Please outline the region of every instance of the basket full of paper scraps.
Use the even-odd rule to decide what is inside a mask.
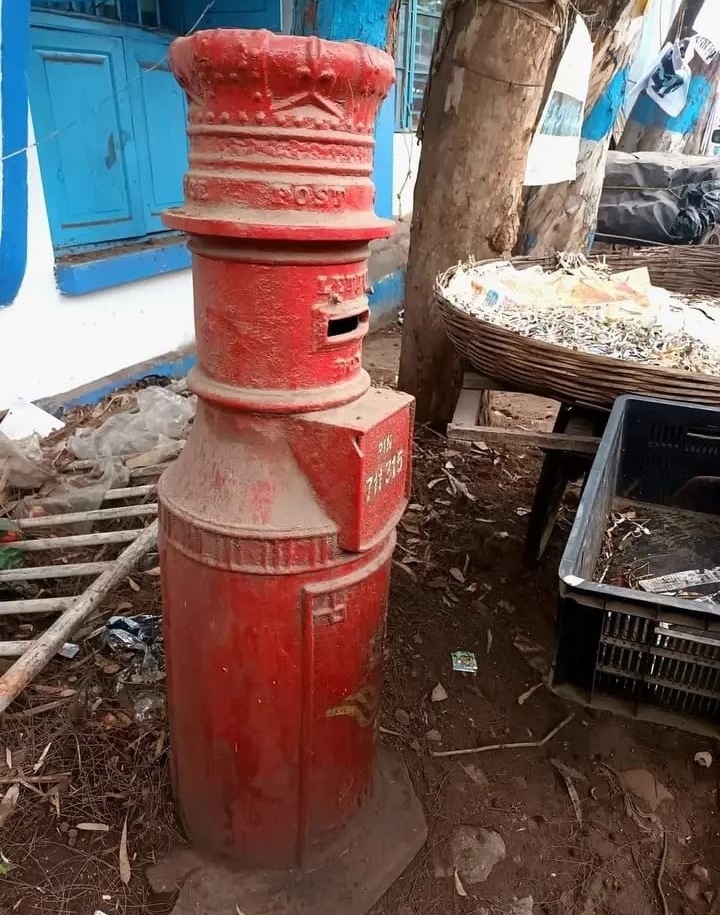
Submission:
[[[586,259],[582,255],[560,254],[550,258],[517,258],[511,261],[462,262],[437,278],[434,295],[453,346],[479,373],[514,390],[595,407],[609,408],[619,395],[635,393],[720,406],[720,251],[700,248],[669,249],[644,249],[628,254],[610,254]]]

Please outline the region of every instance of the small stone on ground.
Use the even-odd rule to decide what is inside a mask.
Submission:
[[[505,858],[506,850],[505,843],[499,834],[490,830],[464,825],[456,828],[451,837],[450,848],[453,863],[463,883],[470,885],[485,882],[496,865]]]
[[[646,804],[650,811],[655,812],[664,801],[674,801],[673,795],[648,769],[631,769],[620,773],[623,786],[640,800]]]

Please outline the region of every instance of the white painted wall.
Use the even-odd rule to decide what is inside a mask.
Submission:
[[[0,351],[2,362],[0,374],[0,410],[16,397],[31,400],[64,392],[191,343],[193,339],[192,284],[190,270],[185,270],[80,296],[62,296],[57,289],[54,273],[54,258],[37,154],[33,147],[28,153],[28,256],[24,282],[13,304],[0,309]]]
[[[3,360],[0,375],[0,410],[17,397],[33,400],[62,393],[187,345],[193,342],[192,280],[189,269],[79,296],[61,296],[55,283],[53,251],[36,148],[28,150],[28,254],[25,278],[14,303],[0,309],[0,352]],[[396,217],[403,218],[410,216],[420,148],[412,133],[394,135],[393,185]],[[29,132],[31,144],[34,137],[30,121]]]
[[[192,280],[189,269],[79,296],[63,296],[58,292],[54,272],[54,257],[33,130],[30,117],[28,164],[28,254],[24,280],[14,303],[0,308],[0,410],[19,397],[30,400],[56,395],[189,345],[193,340]],[[405,218],[410,214],[420,148],[412,134],[395,134],[393,177],[396,216]],[[0,196],[2,175],[0,168]]]
[[[189,269],[79,296],[61,296],[55,283],[53,251],[36,148],[30,148],[28,155],[28,257],[24,281],[14,303],[0,310],[0,351],[3,360],[0,375],[0,410],[18,397],[30,400],[56,395],[193,343],[192,279]],[[406,218],[410,216],[420,147],[412,133],[394,134],[393,188],[395,217]],[[30,121],[29,134],[31,144],[34,138]]]
[[[399,132],[394,134],[393,159],[393,215],[399,219],[406,219],[412,212],[414,190],[421,147],[413,132]]]

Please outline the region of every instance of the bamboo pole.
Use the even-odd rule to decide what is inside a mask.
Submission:
[[[157,511],[157,502],[139,505],[123,506],[80,512],[26,518],[13,522],[22,530],[26,530],[47,527],[55,527],[78,523],[103,520],[154,515]]]
[[[70,607],[40,636],[31,645],[0,679],[0,713],[4,712],[16,697],[46,665],[66,641],[70,639],[78,627],[101,602],[106,595],[123,580],[144,554],[155,547],[157,538],[158,522],[156,518],[121,554],[111,567],[102,573]]]
[[[23,552],[34,552],[58,549],[72,549],[76,548],[98,546],[106,544],[121,544],[131,542],[142,532],[143,528],[126,530],[97,532],[93,533],[22,540],[13,543],[12,547]]]
[[[97,575],[109,569],[114,565],[115,560],[97,562],[75,563],[63,565],[58,565],[27,567],[16,569],[0,570],[0,583],[16,581],[32,581]]]
[[[128,498],[134,498],[152,494],[157,490],[157,484],[144,484],[144,485],[108,490],[105,494],[104,501],[116,501]]]
[[[4,601],[0,601],[0,615],[19,615],[33,613],[49,613],[64,610],[71,606],[80,595],[74,595],[67,597],[58,597],[31,599],[23,599]]]

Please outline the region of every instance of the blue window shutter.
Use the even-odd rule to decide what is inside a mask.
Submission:
[[[144,234],[144,217],[140,179],[135,149],[122,39],[94,34],[34,27],[31,31],[30,94],[32,114],[53,241],[57,248],[105,242]]]
[[[145,228],[147,234],[165,229],[160,218],[163,209],[181,204],[183,198],[183,178],[188,166],[188,149],[186,133],[186,104],[184,94],[169,69],[167,56],[170,38],[160,35],[149,35],[140,39],[124,40],[139,165],[143,187]]]
[[[200,29],[225,28],[267,29],[280,32],[282,21],[282,0],[215,0],[215,4],[204,17],[199,27]],[[191,28],[207,4],[207,0],[186,0],[185,29]]]

